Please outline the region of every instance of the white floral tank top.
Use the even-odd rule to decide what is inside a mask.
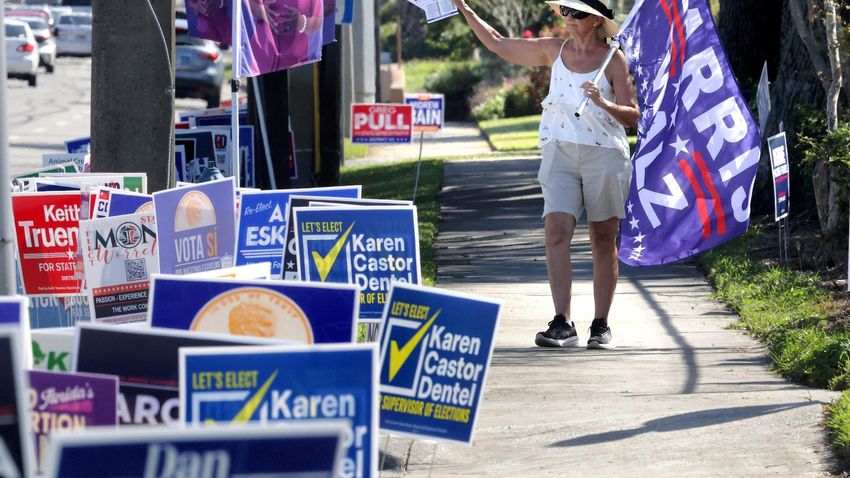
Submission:
[[[564,141],[588,145],[615,148],[621,150],[628,158],[629,148],[625,128],[606,111],[589,101],[580,118],[575,117],[575,113],[585,96],[581,85],[586,81],[591,81],[597,71],[586,73],[574,73],[564,65],[561,55],[566,41],[562,45],[558,57],[552,66],[549,93],[542,103],[543,109],[539,130],[539,148],[553,140]],[[602,96],[610,101],[614,101],[614,91],[604,75],[598,86]]]

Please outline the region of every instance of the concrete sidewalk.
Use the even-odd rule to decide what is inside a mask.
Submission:
[[[727,329],[737,318],[710,297],[712,290],[694,266],[686,264],[652,268],[621,267],[621,278],[610,319],[617,350],[541,349],[533,344],[535,333],[545,328],[553,313],[546,275],[541,218],[542,198],[536,181],[537,159],[448,162],[441,201],[443,222],[438,240],[438,286],[504,300],[504,305],[492,365],[471,448],[393,438],[380,440],[381,450],[388,451],[383,476],[574,476],[579,477],[656,476],[785,476],[789,477],[828,476],[834,462],[821,426],[823,407],[838,395],[831,392],[792,385],[771,371],[765,348],[740,332]],[[592,266],[586,225],[581,225],[574,241],[573,317],[579,331],[580,345],[585,343],[592,314]]]

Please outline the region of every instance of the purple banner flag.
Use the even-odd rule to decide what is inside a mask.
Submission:
[[[325,0],[241,0],[242,9],[240,77],[251,77],[321,60],[321,47],[323,43],[323,32]],[[231,44],[232,0],[186,0],[186,13],[190,35],[227,44]]]
[[[653,0],[637,2],[621,30],[620,41],[635,79],[640,110],[637,147],[632,158],[634,169],[625,218],[621,223],[620,260],[629,265],[658,265],[681,260],[719,245],[745,232],[748,226],[752,188],[759,160],[761,139],[758,127],[742,97],[717,35],[709,7],[705,0]]]

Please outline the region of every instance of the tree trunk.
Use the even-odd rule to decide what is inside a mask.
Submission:
[[[764,1],[721,0],[718,19],[718,32],[731,67],[746,98],[754,97],[764,62],[768,63],[769,77],[775,78],[779,65],[782,10],[769,5]]]

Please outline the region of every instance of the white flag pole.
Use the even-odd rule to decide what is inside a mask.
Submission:
[[[617,36],[615,36],[610,45],[609,50],[601,66],[592,80],[593,85],[598,85],[599,82],[604,74],[605,70],[612,59],[615,53],[620,47],[619,37],[626,28],[631,24],[636,13],[640,8],[644,0],[636,0],[629,14],[620,26]],[[578,109],[575,114],[576,118],[580,118],[582,113],[586,106],[590,98],[585,97],[580,104]]]
[[[6,66],[5,49],[0,47],[0,295],[12,295],[16,293],[14,250],[12,219],[11,188],[9,172],[10,166],[10,159],[7,128],[6,97]],[[0,24],[3,24],[4,12],[4,0],[0,0]]]
[[[242,12],[241,8],[242,0],[232,0],[232,39],[231,43],[232,53],[231,82],[231,139],[230,149],[231,173],[235,180],[236,188],[241,187],[240,174],[239,121],[239,106],[238,102],[239,88],[239,78],[241,63],[241,40]]]

